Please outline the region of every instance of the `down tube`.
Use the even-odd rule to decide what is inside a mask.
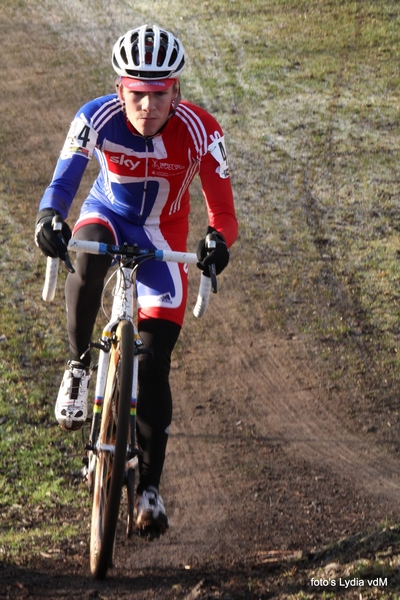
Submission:
[[[98,370],[97,374],[95,390],[94,406],[93,409],[94,414],[101,413],[103,405],[104,397],[104,393],[107,374],[110,357],[110,353],[108,352],[100,351],[99,356]]]

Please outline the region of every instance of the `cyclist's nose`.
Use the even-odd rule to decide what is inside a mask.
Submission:
[[[153,109],[154,105],[154,102],[152,96],[149,94],[147,94],[143,96],[142,101],[142,110],[149,112]]]

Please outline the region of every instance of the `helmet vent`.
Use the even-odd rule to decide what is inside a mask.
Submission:
[[[185,59],[184,50],[178,39],[172,34],[156,25],[150,26],[145,25],[137,29],[129,31],[114,44],[112,63],[117,74],[122,77],[126,76],[141,79],[161,79],[178,77],[185,66]]]

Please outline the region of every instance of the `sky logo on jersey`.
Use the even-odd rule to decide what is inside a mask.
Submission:
[[[117,165],[122,166],[129,170],[129,171],[133,171],[139,166],[141,161],[140,160],[136,160],[136,161],[131,158],[129,158],[124,154],[120,154],[122,155],[110,155],[109,158],[110,162]]]

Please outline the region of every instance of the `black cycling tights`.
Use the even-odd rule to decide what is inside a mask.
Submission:
[[[143,453],[140,462],[140,477],[138,493],[150,486],[158,488],[164,463],[169,428],[172,416],[172,401],[169,378],[171,355],[181,329],[178,324],[163,319],[145,319],[139,323],[139,333],[146,347],[152,349],[152,356],[141,354],[139,365],[139,386],[137,411],[138,441]],[[75,273],[68,275],[66,283],[67,325],[70,347],[70,358],[78,361],[88,347],[99,308],[104,279],[110,266],[110,258],[79,253],[74,264]],[[95,224],[82,227],[74,234],[75,238],[114,244],[114,238],[110,231],[102,225]],[[87,354],[83,362],[90,365],[90,354]]]

